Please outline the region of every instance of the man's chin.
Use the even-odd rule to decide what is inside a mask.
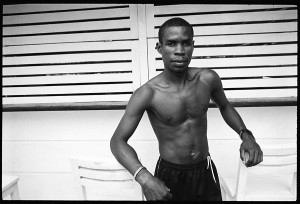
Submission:
[[[181,67],[177,66],[175,68],[174,66],[171,70],[177,73],[185,72],[188,68],[187,66],[179,66]]]

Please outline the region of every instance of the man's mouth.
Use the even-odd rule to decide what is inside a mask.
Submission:
[[[172,60],[172,62],[176,62],[181,63],[187,62],[187,60]]]
[[[176,66],[184,66],[187,62],[187,60],[172,60],[173,64]]]

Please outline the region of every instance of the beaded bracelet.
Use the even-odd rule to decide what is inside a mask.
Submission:
[[[139,172],[143,169],[145,168],[146,169],[144,166],[141,166],[141,168],[140,166],[134,174],[134,178],[136,181],[136,177]]]

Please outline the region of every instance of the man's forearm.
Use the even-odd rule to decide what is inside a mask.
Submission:
[[[246,127],[242,119],[238,113],[230,103],[229,103],[224,107],[219,109],[221,113],[223,118],[228,125],[237,133],[239,133],[239,131],[245,128],[247,128]]]
[[[110,142],[110,147],[113,154],[120,164],[121,164],[133,175],[138,168],[142,166],[142,165],[139,160],[136,152],[127,142],[123,141],[116,140],[112,138]]]

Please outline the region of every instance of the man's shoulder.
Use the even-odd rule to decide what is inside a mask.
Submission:
[[[148,97],[152,95],[153,93],[153,88],[151,84],[151,83],[148,82],[144,84],[137,89],[135,90],[134,94],[141,96]]]
[[[161,73],[157,75],[145,83],[143,86],[145,86],[145,89],[149,89],[149,91],[153,91],[151,92],[155,91],[157,86],[160,86],[163,81],[162,78],[162,73]]]
[[[150,103],[151,103],[153,96],[153,89],[148,85],[150,84],[146,83],[135,90],[130,98],[129,103],[130,107],[133,107],[138,109],[140,108],[144,110],[148,108]]]
[[[158,86],[160,86],[162,80],[161,77],[162,74],[159,74],[148,81],[137,89],[136,90],[134,93],[135,94],[151,97],[152,97],[156,90]]]
[[[213,70],[209,68],[203,68],[191,67],[189,68],[192,75],[197,75],[201,78],[199,79],[209,80],[213,80],[213,81],[217,79],[218,78],[219,78],[218,74]]]

